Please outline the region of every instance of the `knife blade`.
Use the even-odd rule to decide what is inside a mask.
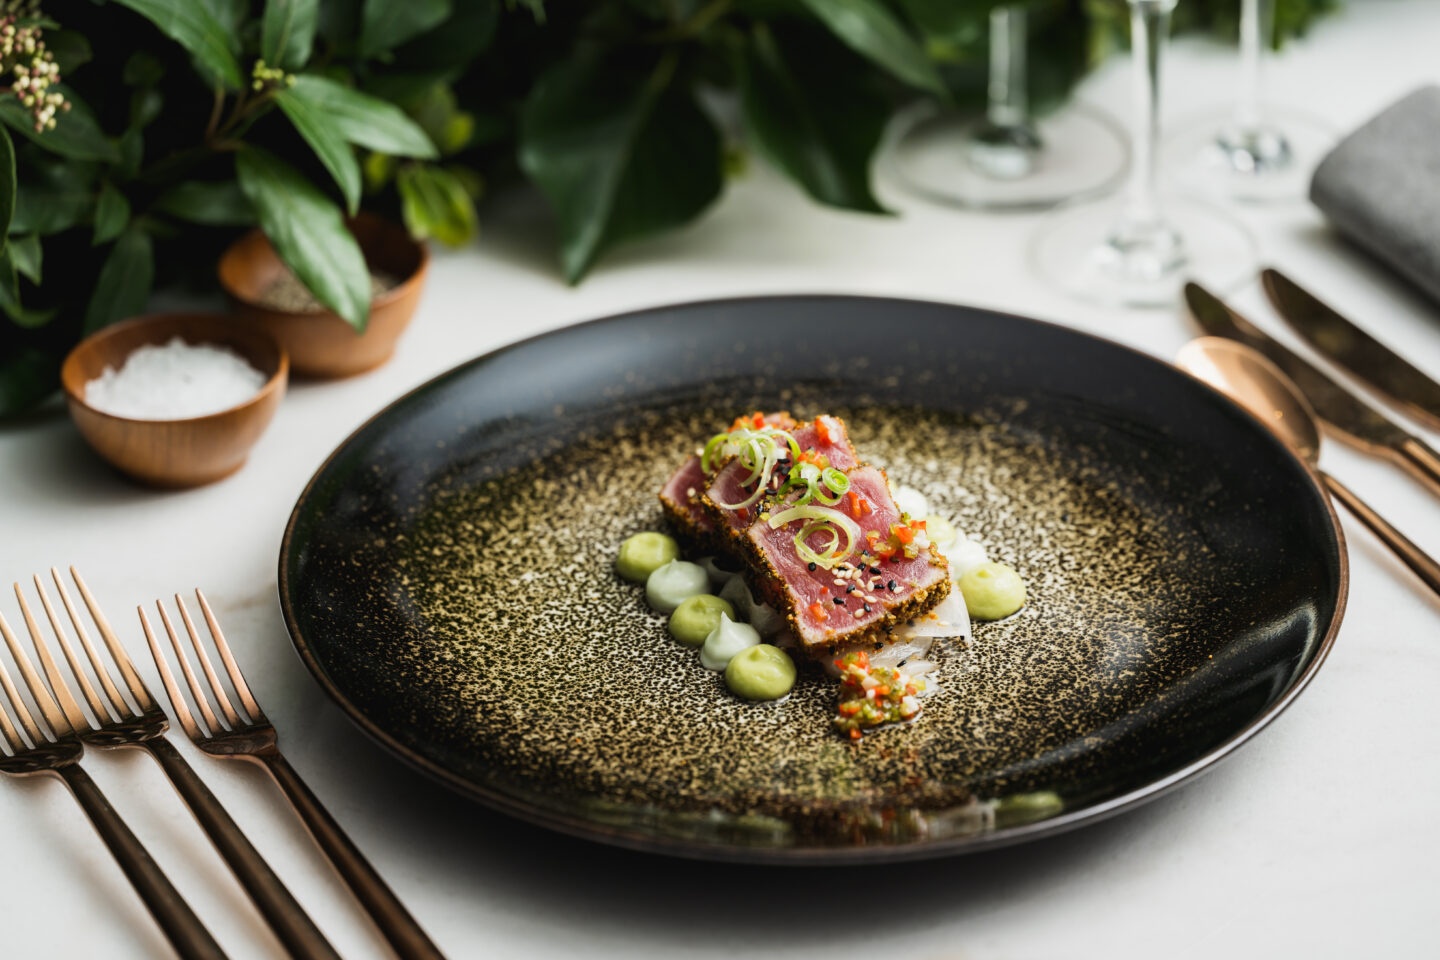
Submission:
[[[1262,271],[1262,285],[1272,303],[1287,323],[1320,353],[1357,378],[1378,394],[1431,429],[1440,430],[1440,384],[1277,270],[1268,268]]]
[[[1192,314],[1207,333],[1229,338],[1248,345],[1265,355],[1291,379],[1310,402],[1323,426],[1338,439],[1364,452],[1384,457],[1405,469],[1435,495],[1440,497],[1440,455],[1401,426],[1355,396],[1324,373],[1258,328],[1203,287],[1192,282],[1185,285],[1184,295]]]

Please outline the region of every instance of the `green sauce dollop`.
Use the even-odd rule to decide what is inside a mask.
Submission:
[[[730,601],[708,594],[699,594],[685,599],[671,614],[668,625],[669,631],[676,640],[688,646],[700,646],[714,629],[719,626],[721,615],[734,619],[735,611]]]
[[[748,700],[776,700],[788,694],[794,686],[796,678],[796,668],[788,653],[770,644],[759,644],[740,651],[731,658],[725,669],[726,684],[733,693]]]
[[[1024,606],[1026,599],[1025,585],[1019,574],[1010,566],[996,562],[987,562],[970,570],[960,577],[957,584],[965,600],[967,609],[971,617],[983,620],[997,620],[1012,615]]]
[[[679,557],[679,544],[672,538],[661,533],[648,531],[632,535],[622,543],[616,561],[617,572],[625,579],[635,582],[645,582],[653,571]]]

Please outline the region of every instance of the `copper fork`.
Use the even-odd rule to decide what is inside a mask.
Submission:
[[[101,685],[103,696],[90,683],[40,577],[33,577],[36,592],[64,656],[96,721],[93,726],[78,706],[45,643],[18,583],[13,587],[45,673],[60,702],[61,709],[80,740],[100,748],[137,748],[151,754],[290,955],[305,960],[341,960],[322,933],[201,779],[167,739],[168,720],[149,693],[83,579],[73,567],[69,570],[93,621],[117,666],[134,706],[128,702],[116,686],[57,570],[51,569],[54,585],[89,663]]]
[[[48,691],[1,613],[0,630],[41,716],[32,716],[4,665],[0,664],[0,773],[16,777],[53,776],[65,782],[179,956],[187,960],[225,960],[226,955],[185,900],[79,763],[85,749],[67,714],[79,713],[63,684],[54,691],[64,709]],[[6,700],[19,722],[18,730],[6,710]],[[50,660],[43,646],[36,649],[42,661]],[[21,604],[28,625],[33,620]]]
[[[250,691],[205,596],[197,588],[196,597],[224,669],[240,701],[244,713],[232,706],[182,598],[177,594],[173,597],[215,704],[201,687],[162,603],[155,603],[187,686],[204,723],[198,723],[190,711],[141,608],[139,614],[149,647],[181,727],[202,751],[219,758],[251,761],[268,771],[333,866],[402,960],[445,960],[440,952],[393,892],[278,750],[277,734]]]

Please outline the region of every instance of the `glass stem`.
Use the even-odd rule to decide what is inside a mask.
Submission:
[[[1178,0],[1129,0],[1131,11],[1131,34],[1134,102],[1133,135],[1134,164],[1130,174],[1126,206],[1119,232],[1132,238],[1154,232],[1162,226],[1157,198],[1157,145],[1159,137],[1159,76],[1162,50],[1167,38],[1171,14]]]
[[[1028,101],[1026,83],[1026,14],[1022,6],[999,6],[990,11],[989,66],[987,118],[995,127],[1010,127],[1024,125],[1028,119]]]
[[[1241,131],[1252,132],[1259,128],[1262,120],[1260,105],[1263,69],[1267,49],[1273,41],[1275,0],[1241,0],[1239,39],[1241,65],[1240,72],[1240,88],[1233,121]]]

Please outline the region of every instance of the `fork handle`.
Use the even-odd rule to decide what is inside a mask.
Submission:
[[[342,960],[336,951],[209,789],[168,740],[158,737],[140,744],[155,757],[196,819],[290,955],[298,960]]]
[[[76,764],[59,767],[56,774],[65,782],[179,956],[185,960],[226,960],[226,955],[147,850],[129,828],[86,772]]]
[[[267,770],[290,802],[325,855],[374,921],[401,960],[444,960],[443,955],[398,898],[289,763],[277,751],[249,757]]]

